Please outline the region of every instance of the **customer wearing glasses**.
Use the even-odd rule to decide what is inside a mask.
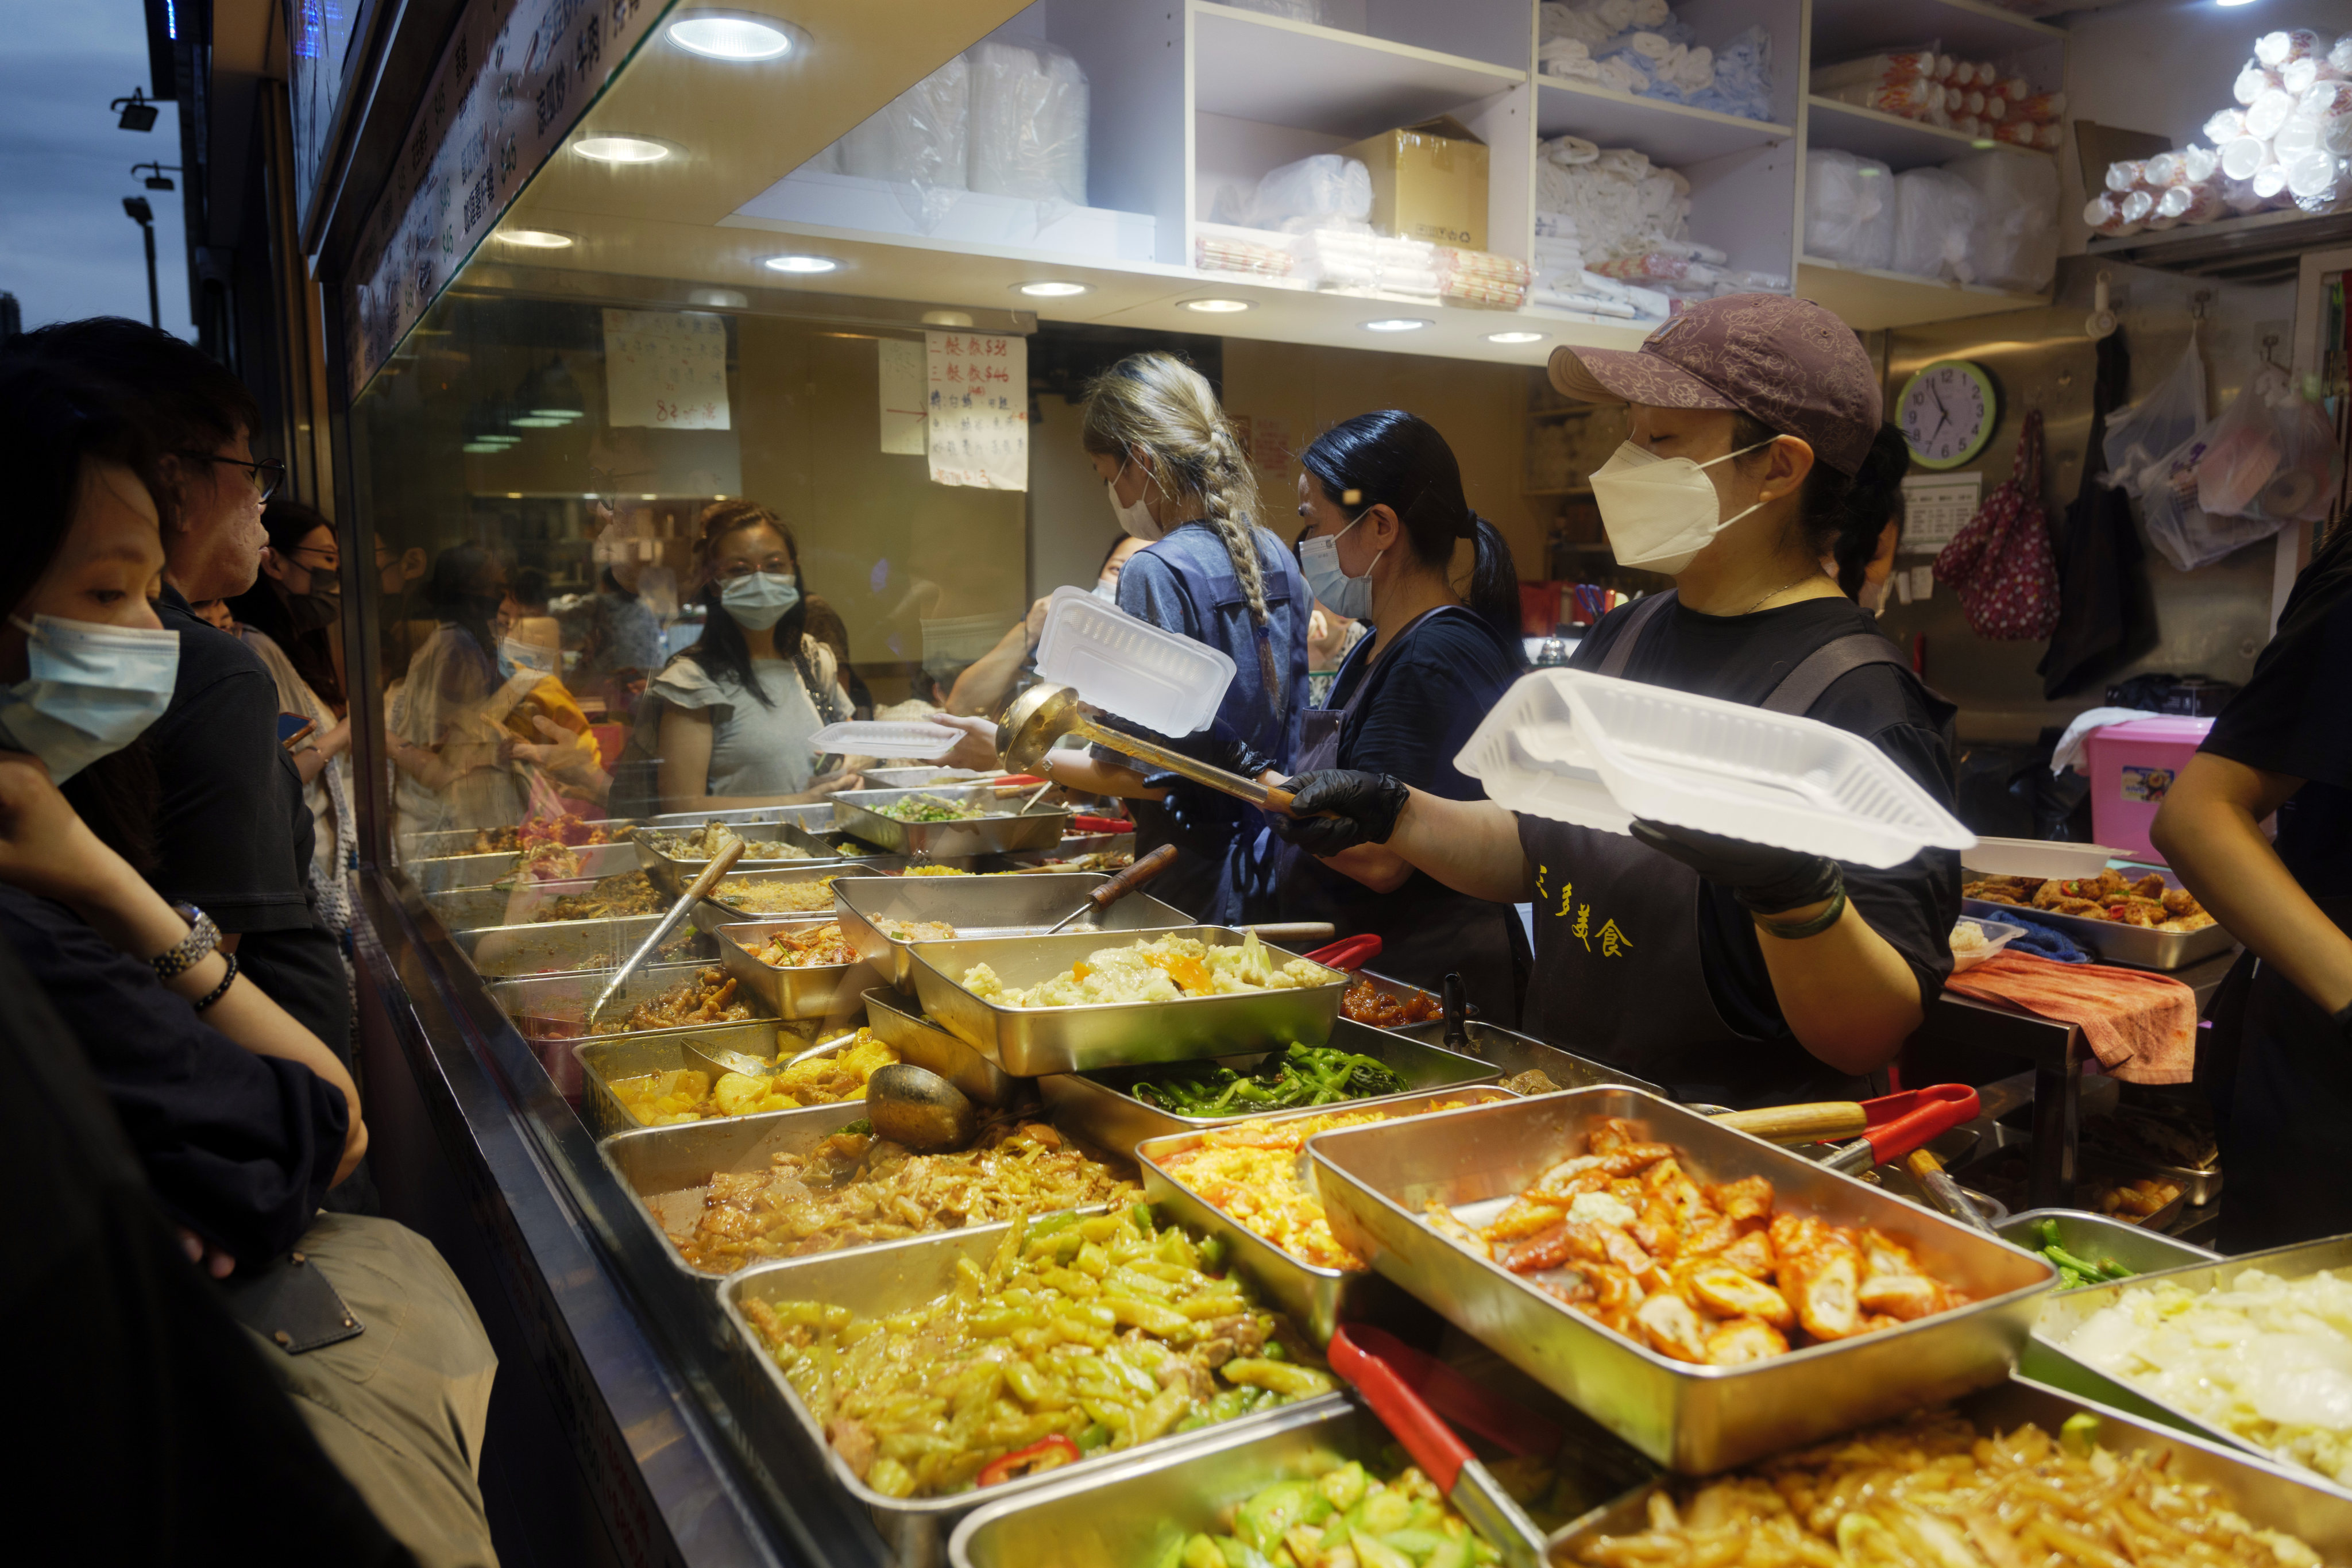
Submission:
[[[256,458],[249,441],[261,418],[255,399],[234,375],[187,342],[125,318],[96,318],[46,326],[13,341],[5,357],[75,375],[160,452],[160,481],[171,490],[163,539],[167,565],[156,610],[163,627],[181,634],[173,698],[124,763],[90,768],[91,781],[68,795],[98,828],[112,813],[93,795],[153,792],[153,886],[169,900],[203,909],[224,932],[223,950],[301,1026],[349,1063],[352,1011],[337,942],[320,915],[311,878],[315,828],[296,763],[279,743],[279,692],[264,661],[240,640],[195,616],[191,603],[241,595],[257,581],[266,543],[262,504],[283,478],[283,464]],[[329,1194],[330,1207],[373,1207],[365,1174]]]

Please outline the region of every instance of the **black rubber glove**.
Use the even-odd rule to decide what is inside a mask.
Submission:
[[[1631,826],[1633,836],[1649,847],[1691,868],[1706,879],[1729,890],[1742,906],[1756,914],[1769,916],[1832,899],[1843,887],[1843,874],[1836,862],[1827,858],[1678,826],[1636,819]]]
[[[1274,829],[1286,840],[1321,858],[1364,843],[1384,843],[1391,835],[1409,797],[1409,786],[1392,776],[1349,770],[1328,770],[1302,774],[1286,781],[1285,787],[1294,791],[1293,816],[1274,816]]]
[[[1266,773],[1277,771],[1277,765],[1274,759],[1257,751],[1245,741],[1234,741],[1227,743],[1221,763],[1228,771],[1255,781]]]
[[[1241,804],[1171,772],[1146,773],[1141,782],[1150,788],[1167,792],[1161,805],[1173,830],[1191,837],[1212,836],[1225,826],[1233,813],[1243,809]]]

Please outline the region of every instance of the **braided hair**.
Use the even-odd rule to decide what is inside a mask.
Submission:
[[[1200,516],[1220,534],[1253,617],[1261,628],[1269,623],[1264,569],[1255,537],[1258,494],[1254,470],[1206,379],[1183,362],[1163,352],[1130,354],[1088,384],[1084,395],[1081,443],[1089,454],[1115,456],[1127,462],[1139,447],[1150,460],[1150,477],[1166,503],[1184,517]]]

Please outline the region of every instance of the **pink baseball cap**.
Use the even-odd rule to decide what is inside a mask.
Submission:
[[[1559,348],[1549,359],[1550,382],[1562,395],[1586,402],[1641,404],[1663,407],[1741,410],[1776,431],[1803,439],[1822,460],[1851,477],[1858,471],[1883,421],[1883,400],[1878,377],[1855,332],[1832,312],[1814,302],[1782,295],[1748,293],[1700,301],[1658,326],[1636,351]]]

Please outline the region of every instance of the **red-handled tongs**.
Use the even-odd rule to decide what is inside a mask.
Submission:
[[[1561,1449],[1564,1435],[1549,1422],[1491,1394],[1437,1360],[1367,1324],[1342,1324],[1326,1351],[1330,1367],[1353,1385],[1414,1461],[1479,1533],[1502,1552],[1511,1568],[1545,1568],[1548,1538],[1450,1426],[1449,1419],[1512,1454],[1553,1463]]]
[[[1815,1142],[1835,1138],[1854,1138],[1822,1163],[1829,1169],[1849,1173],[1895,1161],[1951,1129],[1976,1120],[1980,1112],[1978,1093],[1972,1087],[1942,1083],[1860,1102],[1824,1102],[1765,1108],[1716,1117],[1717,1122],[1775,1142]]]
[[[1379,956],[1382,947],[1381,938],[1377,933],[1362,933],[1328,943],[1304,955],[1309,961],[1330,968],[1353,972]]]

